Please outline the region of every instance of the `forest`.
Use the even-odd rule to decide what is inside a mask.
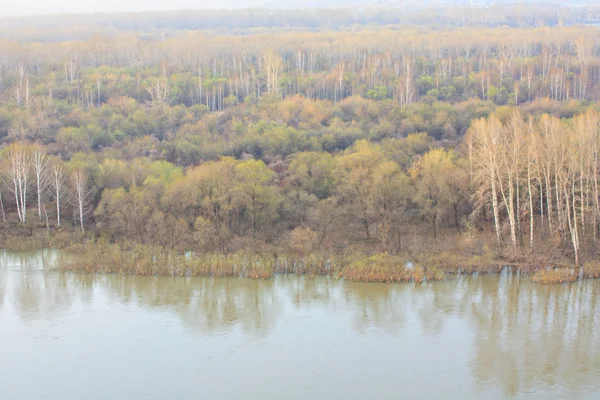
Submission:
[[[0,21],[0,108],[2,247],[14,248],[23,245],[66,247],[82,243],[129,248],[146,246],[176,254],[228,256],[247,252],[258,255],[352,259],[363,257],[378,265],[399,256],[425,260],[434,255],[457,268],[512,264],[534,269],[552,266],[592,266],[599,250],[600,46],[596,27],[583,24],[598,15],[596,8],[503,5],[485,9],[455,9],[431,8],[431,14],[443,14],[434,27],[424,10],[414,10],[398,19],[378,8],[368,9],[362,21],[352,20],[355,11],[337,13],[338,23],[323,24],[310,20],[334,11],[306,11],[311,17],[289,11],[274,25],[267,25],[254,13],[235,12],[247,25],[241,30],[221,24],[235,11],[110,16],[112,29],[92,24],[84,35],[78,25],[53,25],[63,17],[46,17],[48,34],[43,42],[31,38],[43,31],[30,30],[21,19]],[[395,280],[386,273],[370,280]]]

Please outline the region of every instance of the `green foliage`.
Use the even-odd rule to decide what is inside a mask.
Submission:
[[[458,163],[456,154],[452,151],[447,151],[443,149],[433,149],[427,153],[411,168],[410,173],[417,190],[415,199],[419,204],[421,213],[428,218],[429,218],[433,226],[433,232],[434,238],[437,234],[437,224],[440,217],[451,205],[458,201],[461,192],[467,183],[466,177],[461,179],[460,176],[464,176],[464,169]]]
[[[329,197],[334,192],[336,184],[336,177],[334,173],[336,167],[336,163],[334,157],[328,153],[303,152],[296,154],[289,166],[288,171],[288,184],[292,187],[298,187],[307,192],[312,194],[321,199]]]

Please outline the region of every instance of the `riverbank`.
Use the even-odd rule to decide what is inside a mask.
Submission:
[[[507,268],[514,272],[530,276],[534,282],[544,284],[573,282],[579,279],[600,279],[600,262],[588,261],[580,266],[570,265],[567,258],[559,258],[550,251],[541,251],[535,255],[510,256],[489,250],[474,252],[471,247],[453,245],[456,241],[452,238],[438,242],[436,247],[424,244],[415,250],[392,254],[375,250],[369,251],[367,246],[357,247],[336,252],[295,251],[287,246],[251,244],[226,254],[172,249],[154,245],[125,242],[112,243],[92,232],[83,235],[75,229],[44,227],[40,221],[28,226],[16,224],[5,224],[5,228],[0,236],[0,248],[18,252],[30,251],[42,248],[61,249],[60,255],[50,267],[57,270],[92,273],[153,276],[192,276],[241,277],[253,279],[268,279],[276,275],[292,275],[323,276],[357,282],[379,282],[384,283],[437,281],[449,279],[457,275],[480,274],[496,274]],[[485,249],[491,249],[491,245],[480,245]]]

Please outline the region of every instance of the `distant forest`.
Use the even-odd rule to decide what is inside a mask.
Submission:
[[[111,14],[69,15],[11,18],[0,19],[0,37],[22,41],[38,41],[42,42],[78,40],[85,40],[94,35],[113,36],[127,32],[133,32],[147,39],[157,35],[161,37],[180,34],[184,31],[203,31],[214,34],[235,34],[272,33],[276,31],[305,31],[318,32],[341,31],[355,31],[360,28],[388,27],[394,29],[410,26],[428,30],[451,29],[462,27],[480,28],[501,26],[515,28],[571,26],[581,24],[594,24],[600,21],[600,2],[585,2],[593,6],[578,6],[572,1],[570,7],[551,2],[527,3],[506,5],[478,0],[474,2],[474,6],[460,6],[471,2],[432,1],[428,7],[424,6],[426,2],[405,2],[406,4],[369,3],[362,7],[341,7],[321,8],[308,6],[304,8],[263,8],[220,10],[192,10]]]

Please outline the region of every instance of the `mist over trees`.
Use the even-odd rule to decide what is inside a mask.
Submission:
[[[432,30],[448,30],[464,27],[474,28],[507,27],[519,29],[541,27],[561,27],[585,24],[596,25],[600,17],[600,3],[594,1],[581,4],[572,1],[565,5],[548,2],[526,2],[505,4],[501,1],[473,0],[473,7],[468,0],[451,2],[429,0],[431,1],[367,2],[359,7],[345,1],[341,4],[333,5],[308,3],[303,5],[294,2],[291,8],[284,6],[222,9],[227,5],[221,4],[219,9],[155,11],[112,13],[74,14],[67,8],[55,11],[62,14],[0,18],[0,38],[22,41],[55,42],[78,40],[87,40],[96,35],[112,37],[130,33],[154,40],[193,31],[202,31],[206,33],[244,35],[260,33],[291,32],[330,32],[334,31],[355,32],[364,28],[370,29],[387,27],[393,29],[422,27],[423,31]]]

